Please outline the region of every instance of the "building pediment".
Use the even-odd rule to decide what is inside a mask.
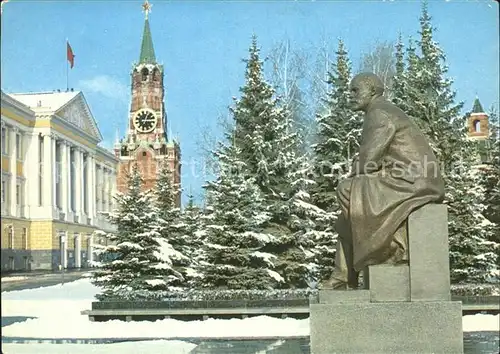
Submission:
[[[91,136],[101,143],[103,139],[96,122],[84,97],[82,93],[80,93],[71,100],[65,104],[55,112],[55,115]]]
[[[89,137],[93,138],[98,143],[103,140],[101,133],[82,92],[78,91],[58,92],[23,93],[17,94],[10,94],[11,97],[32,109],[35,113],[37,120],[50,120],[54,117],[63,121],[68,128],[85,133]]]

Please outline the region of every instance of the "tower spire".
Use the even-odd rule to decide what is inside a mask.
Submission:
[[[119,129],[117,124],[115,122],[115,137],[114,148],[115,150],[119,150],[121,149],[121,145],[119,133]]]
[[[149,23],[148,17],[151,10],[152,5],[150,4],[148,0],[145,0],[142,6],[143,10],[145,14],[145,21],[142,40],[141,50],[139,62],[142,63],[147,63],[152,64],[156,63],[155,54],[152,39]]]
[[[472,113],[484,113],[484,111],[482,106],[476,93],[476,97],[474,101],[473,106]]]

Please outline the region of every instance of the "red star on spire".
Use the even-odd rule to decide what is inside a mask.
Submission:
[[[152,5],[150,4],[148,0],[144,0],[146,1],[142,4],[143,12],[145,12],[146,18],[147,20],[149,12],[151,12]]]

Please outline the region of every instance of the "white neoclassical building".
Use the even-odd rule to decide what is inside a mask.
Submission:
[[[57,269],[60,265],[66,268],[78,268],[87,266],[93,257],[93,246],[95,242],[105,242],[101,239],[97,240],[91,235],[98,229],[109,231],[114,229],[99,212],[112,210],[114,206],[113,196],[116,191],[116,172],[118,161],[112,152],[98,146],[103,139],[82,91],[10,94],[1,93],[1,123],[2,163],[1,195],[2,207],[1,234],[2,270],[39,269]]]

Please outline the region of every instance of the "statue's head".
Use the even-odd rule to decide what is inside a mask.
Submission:
[[[372,73],[360,73],[355,76],[351,81],[350,86],[350,95],[351,109],[355,111],[365,111],[372,100],[383,95],[384,91],[384,85],[378,76]]]

